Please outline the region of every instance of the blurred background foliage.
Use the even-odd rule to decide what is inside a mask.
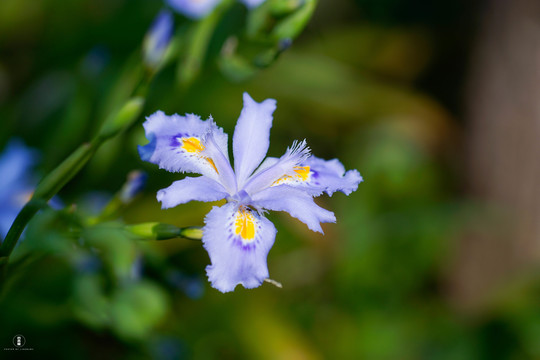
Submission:
[[[241,108],[241,92],[248,91],[257,101],[270,97],[278,100],[269,155],[278,156],[295,139],[306,138],[317,157],[338,158],[349,168],[358,168],[366,180],[353,195],[319,199],[319,204],[336,212],[338,223],[324,225],[325,236],[310,232],[304,225],[279,213],[271,214],[279,233],[268,260],[271,277],[283,283],[283,290],[266,284],[255,290],[238,289],[225,296],[209,286],[203,270],[210,260],[199,242],[186,240],[135,241],[122,225],[156,220],[181,227],[203,225],[203,217],[214,204],[192,203],[162,212],[154,193],[180,177],[140,161],[136,145],[146,143],[141,122],[101,148],[85,169],[59,194],[65,209],[42,211],[31,223],[15,253],[6,292],[0,303],[0,347],[10,347],[13,335],[22,333],[36,356],[58,358],[257,359],[516,359],[540,357],[539,281],[532,274],[504,288],[479,309],[467,312],[454,302],[446,279],[452,276],[456,242],[476,221],[480,206],[466,199],[462,165],[463,117],[462,96],[466,66],[479,13],[467,1],[387,0],[321,0],[305,32],[277,58],[256,68],[226,50],[238,40],[241,54],[257,53],[261,43],[246,33],[247,11],[240,3],[233,6],[215,28],[200,76],[186,86],[179,86],[175,64],[168,65],[154,80],[144,112],[193,113],[212,117],[231,135]],[[163,4],[156,0],[4,0],[0,2],[0,145],[17,136],[42,154],[35,174],[46,174],[81,143],[97,131],[107,113],[124,100],[136,81],[134,75],[144,34]],[[149,173],[146,189],[130,206],[121,209],[120,218],[90,226],[75,237],[66,233],[82,217],[94,216],[120,188],[133,168]],[[191,22],[176,14],[176,31],[187,31]]]

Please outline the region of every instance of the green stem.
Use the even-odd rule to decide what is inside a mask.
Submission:
[[[0,248],[0,267],[3,268],[7,263],[8,259],[20,236],[29,220],[34,216],[37,211],[47,205],[46,201],[33,199],[28,202],[18,214],[5,239]]]
[[[47,201],[51,198],[73,178],[89,160],[95,152],[100,144],[100,142],[94,141],[96,142],[82,144],[57,167],[46,176],[40,183],[34,192],[33,199],[41,199]]]

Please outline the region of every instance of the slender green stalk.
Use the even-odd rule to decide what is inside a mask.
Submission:
[[[51,198],[72,179],[88,161],[92,156],[99,146],[99,142],[95,141],[96,142],[82,144],[57,167],[44,177],[37,187],[33,195],[32,199],[38,199],[47,201]],[[9,232],[8,234],[6,241],[9,236]]]
[[[47,202],[42,200],[32,198],[21,210],[14,221],[6,237],[0,247],[0,297],[2,294],[4,289],[5,281],[7,274],[7,266],[9,261],[9,257],[22,233],[27,224],[40,209],[47,206]]]
[[[2,279],[5,272],[9,257],[25,227],[32,217],[36,214],[38,210],[47,205],[46,201],[35,199],[33,199],[28,202],[18,214],[5,239],[0,248],[0,268]]]

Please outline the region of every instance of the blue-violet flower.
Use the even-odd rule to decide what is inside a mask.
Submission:
[[[195,19],[200,19],[206,16],[213,11],[216,6],[222,1],[220,0],[167,0],[167,3],[175,10],[181,13],[190,18]],[[261,4],[266,0],[239,0],[242,2],[249,8],[255,8]]]
[[[311,230],[322,233],[320,223],[335,222],[334,213],[319,207],[312,198],[326,192],[329,196],[339,190],[347,195],[356,190],[362,178],[357,170],[347,171],[337,159],[328,161],[311,156],[305,141],[295,141],[280,158],[267,157],[264,161],[269,145],[269,138],[276,101],[270,98],[258,104],[248,94],[244,92],[244,106],[237,123],[233,138],[234,170],[230,162],[228,152],[228,135],[210,119],[204,121],[194,114],[168,116],[159,111],[148,117],[143,125],[150,144],[138,147],[141,158],[171,172],[191,172],[201,174],[201,177],[187,177],[158,192],[157,198],[165,209],[194,200],[210,202],[226,199],[227,203],[220,207],[216,206],[207,214],[203,231],[203,245],[209,254],[211,262],[206,271],[212,286],[223,292],[232,291],[238,283],[247,288],[257,288],[269,276],[266,257],[274,242],[276,230],[273,224],[264,216],[265,210],[285,211],[306,224]]]

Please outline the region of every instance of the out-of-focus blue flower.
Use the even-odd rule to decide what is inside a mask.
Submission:
[[[167,3],[176,11],[192,19],[199,19],[204,17],[210,13],[219,3],[222,0],[167,0]]]
[[[267,0],[239,0],[243,3],[249,8],[254,8],[258,6]]]
[[[204,17],[210,13],[222,0],[167,0],[167,2],[173,9],[186,16],[193,19],[199,19]],[[253,8],[258,6],[266,0],[239,0],[243,3],[249,8]]]
[[[161,62],[164,56],[170,42],[174,25],[173,15],[168,10],[162,10],[156,17],[153,23],[146,34],[143,44],[143,55],[146,65],[152,68],[156,68]]]
[[[168,282],[175,287],[183,291],[189,298],[194,299],[198,299],[202,297],[204,293],[204,286],[200,278],[184,274],[179,271],[175,270],[168,273],[167,278]]]
[[[269,138],[276,102],[272,98],[257,104],[248,94],[244,92],[244,106],[237,123],[233,138],[234,171],[229,160],[228,149],[228,136],[210,119],[203,121],[198,116],[191,114],[184,116],[175,115],[169,116],[160,111],[148,117],[143,125],[150,143],[139,148],[141,158],[172,172],[192,172],[204,175],[199,177],[187,177],[158,192],[156,197],[162,204],[162,208],[169,208],[191,201],[217,201],[225,198],[228,202],[220,207],[215,207],[206,215],[202,241],[213,263],[206,268],[207,274],[213,286],[223,292],[232,291],[238,283],[247,288],[258,287],[269,276],[266,258],[275,238],[276,228],[264,215],[265,210],[285,211],[306,224],[311,230],[323,233],[320,223],[336,221],[334,214],[318,206],[312,198],[325,192],[330,195],[339,190],[347,195],[356,190],[362,178],[357,170],[346,171],[337,159],[328,161],[310,156],[310,151],[305,142],[295,141],[280,158],[265,158],[269,145]]]
[[[132,201],[134,197],[140,193],[144,188],[146,184],[147,178],[148,177],[146,173],[142,171],[138,170],[134,170],[129,173],[127,181],[122,188],[120,192],[120,199],[122,203],[126,204]]]
[[[6,234],[18,213],[30,198],[33,190],[33,183],[31,173],[31,168],[35,163],[38,155],[36,151],[26,147],[22,141],[17,139],[10,140],[4,150],[0,155],[0,237],[3,238]]]

